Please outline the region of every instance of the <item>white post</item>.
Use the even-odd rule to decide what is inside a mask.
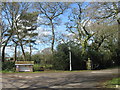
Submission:
[[[72,71],[71,59],[71,48],[69,46],[69,54],[70,66],[70,71]]]

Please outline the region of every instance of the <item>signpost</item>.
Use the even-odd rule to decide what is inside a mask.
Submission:
[[[72,71],[71,59],[71,47],[69,45],[68,50],[69,48],[69,57],[70,67],[70,71]]]

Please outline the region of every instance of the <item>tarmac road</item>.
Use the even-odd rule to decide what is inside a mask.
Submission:
[[[63,72],[47,73],[11,73],[7,74],[9,73],[2,74],[2,86],[3,90],[5,88],[29,88],[27,89],[34,88],[50,88],[54,89],[59,88],[102,88],[101,83],[107,80],[109,80],[115,77],[118,77],[118,69],[105,69],[107,70],[91,71],[74,72]]]

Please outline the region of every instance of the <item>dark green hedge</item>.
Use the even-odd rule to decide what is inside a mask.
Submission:
[[[2,62],[2,70],[13,71],[15,71],[15,62]]]

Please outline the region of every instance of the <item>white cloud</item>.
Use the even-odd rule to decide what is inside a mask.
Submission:
[[[5,49],[5,53],[11,56],[14,54],[14,47],[10,46],[12,47],[6,47]],[[3,48],[4,47],[1,47],[1,53]]]
[[[43,36],[47,36],[52,34],[51,31],[47,31],[43,28],[42,27],[38,27],[37,30],[38,31],[38,35],[39,37]]]
[[[74,34],[72,33],[68,33],[67,36],[74,36]]]
[[[34,42],[36,43],[38,44],[43,42],[42,41],[38,39]]]
[[[6,47],[5,52],[8,53],[12,52],[13,54],[14,50],[14,47]]]
[[[37,18],[37,23],[43,22],[45,20],[39,16]]]

